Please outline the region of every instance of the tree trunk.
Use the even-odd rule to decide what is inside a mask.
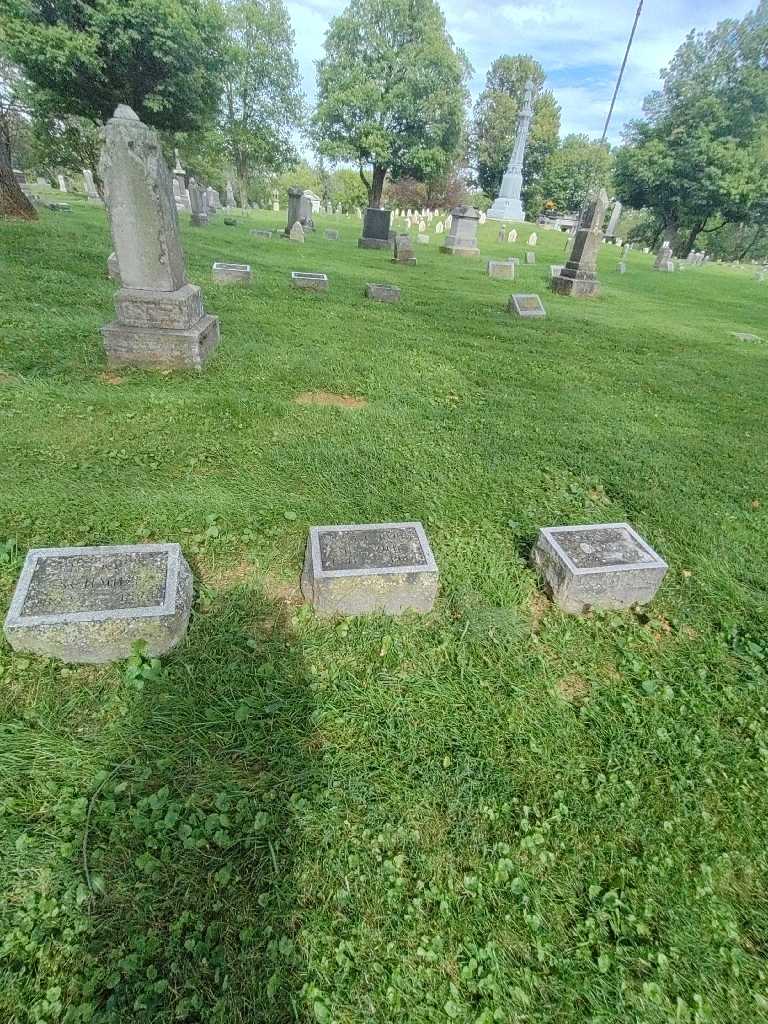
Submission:
[[[687,237],[679,253],[680,257],[686,258],[692,250],[697,237],[704,226],[704,222],[700,222],[693,227]]]
[[[754,235],[751,241],[736,257],[739,261],[745,258],[747,255],[761,238],[765,230],[764,226],[759,226],[756,230]]]
[[[31,221],[38,220],[37,211],[21,190],[12,169],[10,142],[5,132],[0,131],[0,216],[16,218]]]
[[[370,193],[370,200],[369,205],[372,207],[380,207],[383,189],[387,168],[378,164],[374,164],[373,171],[373,178]]]

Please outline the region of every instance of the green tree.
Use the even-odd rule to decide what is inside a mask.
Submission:
[[[332,20],[325,42],[325,55],[318,63],[318,100],[314,121],[319,152],[334,160],[355,160],[371,206],[379,206],[387,172],[396,178],[406,174],[422,180],[445,170],[462,147],[469,66],[465,55],[455,47],[447,32],[444,18],[435,0],[353,0],[342,14]]]
[[[225,9],[227,24],[223,100],[219,126],[225,156],[235,171],[242,205],[247,206],[248,182],[254,172],[280,171],[293,164],[297,157],[289,135],[302,116],[303,104],[299,84],[298,65],[293,57],[294,35],[283,0],[230,0]],[[273,59],[279,52],[280,60]]]
[[[99,127],[91,120],[73,115],[56,115],[47,108],[48,95],[41,97],[33,90],[29,93],[28,105],[30,119],[32,146],[32,157],[36,165],[44,169],[48,177],[52,178],[55,168],[79,173],[86,168],[91,170],[98,188],[101,193],[101,184],[98,172],[98,164],[101,147]]]
[[[707,33],[690,33],[662,74],[663,88],[645,99],[644,118],[630,123],[625,134],[625,145],[617,152],[615,179],[618,196],[633,207],[649,209],[656,218],[657,232],[673,239],[676,253],[686,256],[700,233],[719,231],[726,224],[751,220],[764,207],[768,190],[768,163],[764,141],[768,117],[768,75],[764,69],[768,44],[768,0],[761,0],[756,10],[741,21],[728,19]]]
[[[584,202],[589,191],[597,185],[604,187],[610,192],[612,188],[613,157],[607,144],[590,140],[587,135],[573,134],[565,137],[560,145],[549,155],[538,178],[532,184],[529,191],[528,211],[533,215],[546,211],[562,213],[578,211]]]
[[[478,183],[487,196],[496,197],[514,145],[519,111],[523,101],[526,83],[532,79],[536,91],[533,114],[523,170],[523,198],[528,208],[528,197],[548,158],[558,145],[560,122],[560,108],[550,91],[542,91],[545,76],[541,65],[529,55],[499,56],[493,63],[487,74],[485,87],[475,104],[470,141],[471,154],[476,171]]]
[[[341,203],[343,208],[347,210],[357,207],[364,208],[368,200],[368,191],[357,172],[350,169],[337,169],[330,177],[328,185],[328,199],[335,204]]]
[[[13,173],[13,155],[14,147],[25,123],[25,112],[21,99],[21,92],[23,85],[19,69],[0,55],[0,216],[13,217],[26,220],[37,220],[37,212],[22,191]]]
[[[218,112],[223,61],[224,22],[219,0],[60,0],[0,0],[3,49],[41,94],[48,94],[47,109],[60,115],[69,114],[103,123],[120,103],[128,103],[145,122],[167,130],[195,130],[213,122]]]

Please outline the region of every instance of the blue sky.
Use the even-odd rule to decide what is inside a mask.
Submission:
[[[466,51],[474,68],[471,89],[473,101],[483,86],[486,72],[494,58],[502,54],[528,53],[540,61],[548,77],[547,84],[562,107],[562,131],[600,136],[638,0],[489,0],[445,0],[441,4],[453,40]],[[690,29],[704,30],[727,17],[741,17],[756,6],[756,0],[645,0],[621,92],[616,106],[609,138],[618,143],[622,123],[640,114],[644,96],[658,86],[658,75]],[[287,4],[296,36],[296,55],[300,65],[306,95],[310,101],[315,97],[314,61],[321,57],[324,36],[330,19],[347,5],[343,0],[288,0]]]

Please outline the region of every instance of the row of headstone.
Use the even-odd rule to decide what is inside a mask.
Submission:
[[[137,642],[144,642],[149,656],[161,656],[180,643],[186,635],[193,599],[193,575],[178,543],[30,549],[27,554],[3,627],[11,648],[73,663],[102,663],[129,658]],[[310,526],[301,578],[302,595],[320,617],[432,612],[438,595],[440,570],[421,521]],[[628,523],[541,528],[529,561],[558,608],[571,615],[594,610],[621,610],[652,601],[667,571],[667,564]]]

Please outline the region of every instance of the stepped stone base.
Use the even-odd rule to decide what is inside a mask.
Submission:
[[[152,369],[202,369],[219,342],[219,322],[217,317],[205,315],[190,328],[180,329],[128,326],[115,321],[102,328],[108,366],[113,367],[131,366]]]
[[[566,276],[567,268],[558,275],[551,278],[551,289],[558,294],[576,297],[596,297],[600,291],[600,284],[596,277],[584,278]]]
[[[358,240],[358,248],[371,249],[392,249],[392,242],[390,239],[372,238],[360,237]]]

